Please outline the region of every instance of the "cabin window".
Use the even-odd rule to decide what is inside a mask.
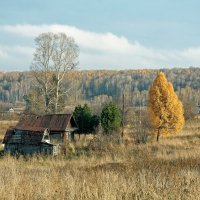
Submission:
[[[48,135],[45,135],[44,138],[44,140],[49,140],[49,139]]]
[[[45,142],[50,143],[50,139],[49,135],[44,135],[43,140]]]
[[[66,140],[70,139],[69,138],[69,132],[66,132]]]

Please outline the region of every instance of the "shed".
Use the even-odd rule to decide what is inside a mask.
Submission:
[[[41,154],[56,155],[59,153],[59,149],[58,145],[52,144],[50,142],[49,135],[49,131],[48,129],[44,129],[40,127],[35,127],[35,129],[33,130],[24,130],[12,129],[8,129],[3,140],[4,145],[5,144],[4,148],[5,152],[9,152],[13,155],[20,154],[26,155]]]
[[[16,126],[15,128],[19,130],[34,130],[36,126],[37,127],[48,128],[49,132],[50,138],[51,143],[60,144],[70,140],[74,141],[74,132],[79,129],[78,128],[77,124],[72,114],[47,114],[49,115],[38,116],[34,115],[24,116],[19,122]]]
[[[67,141],[74,140],[74,133],[78,128],[77,124],[72,114],[51,114],[47,115],[40,116],[32,115],[25,115],[19,122],[15,127],[8,129],[4,137],[3,142],[5,144],[4,148],[5,152],[9,152],[12,154],[31,154],[29,155],[41,153],[45,154],[56,155],[60,152],[59,149],[60,144],[65,144]]]

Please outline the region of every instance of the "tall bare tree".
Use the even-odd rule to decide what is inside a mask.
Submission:
[[[54,49],[52,57],[53,66],[55,71],[54,70],[54,74],[56,82],[56,86],[55,103],[55,109],[56,113],[58,109],[58,104],[60,95],[59,91],[61,84],[62,81],[66,72],[70,70],[72,70],[77,66],[78,62],[77,63],[78,51],[78,47],[75,43],[74,39],[70,37],[67,37],[65,34],[61,33],[57,35],[54,35]]]
[[[68,37],[66,34],[62,33],[57,34],[51,33],[41,33],[35,40],[37,46],[34,55],[33,61],[31,65],[31,70],[36,81],[42,92],[44,99],[45,112],[48,112],[52,105],[56,114],[58,111],[59,105],[59,101],[63,94],[68,91],[63,91],[61,84],[67,71],[75,69],[78,63],[78,59],[79,49],[75,41],[72,37]]]

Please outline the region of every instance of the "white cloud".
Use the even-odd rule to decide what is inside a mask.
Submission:
[[[9,71],[14,70],[28,70],[31,62],[32,61],[32,57],[34,50],[34,48],[27,46],[18,46],[20,45],[14,46],[16,45],[12,46],[4,45],[5,46],[0,45],[0,71],[3,70]],[[2,51],[3,53],[3,54],[1,53]]]
[[[0,31],[3,31],[11,33],[18,34],[22,36],[34,38],[35,37],[41,33],[46,32],[51,32],[56,33],[63,32],[70,36],[74,37],[76,41],[79,45],[81,47],[89,49],[93,49],[103,51],[107,51],[125,53],[129,52],[134,46],[134,48],[135,52],[136,51],[140,49],[140,45],[136,43],[137,44],[130,44],[126,38],[124,37],[119,37],[111,33],[96,33],[82,30],[72,26],[62,25],[43,25],[39,26],[33,25],[18,25],[12,26],[6,25],[8,26],[0,26]]]
[[[46,32],[52,32],[56,33],[63,32],[70,36],[74,37],[77,43],[80,47],[80,65],[82,69],[95,67],[96,68],[109,68],[111,69],[118,68],[116,69],[140,67],[143,68],[176,67],[199,66],[200,60],[200,47],[189,47],[185,49],[170,50],[146,47],[137,41],[132,43],[126,38],[122,36],[118,36],[112,33],[97,33],[89,31],[82,30],[72,26],[53,24],[55,25],[28,25],[30,24],[22,25],[14,25],[0,26],[0,32],[3,32],[13,34],[16,36],[33,41],[34,38],[41,33]],[[23,46],[19,45],[11,47],[0,47],[0,57],[7,56],[15,58],[17,54],[25,55],[23,59],[26,66],[29,60],[28,70],[31,60],[31,56],[35,48],[31,46]]]

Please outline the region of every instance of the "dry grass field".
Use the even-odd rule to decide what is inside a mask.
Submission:
[[[200,121],[195,121],[192,125],[186,126],[185,130],[179,135],[161,139],[158,144],[153,138],[149,140],[147,144],[136,145],[130,140],[118,144],[112,141],[99,144],[96,144],[96,150],[91,144],[78,142],[75,144],[69,144],[68,154],[64,156],[50,157],[37,156],[30,158],[21,157],[17,158],[7,155],[0,158],[0,199],[40,200],[47,199],[63,199],[72,200],[81,199],[96,200],[94,199],[108,200],[137,199],[135,200],[172,199],[170,200],[200,199],[200,127]]]

